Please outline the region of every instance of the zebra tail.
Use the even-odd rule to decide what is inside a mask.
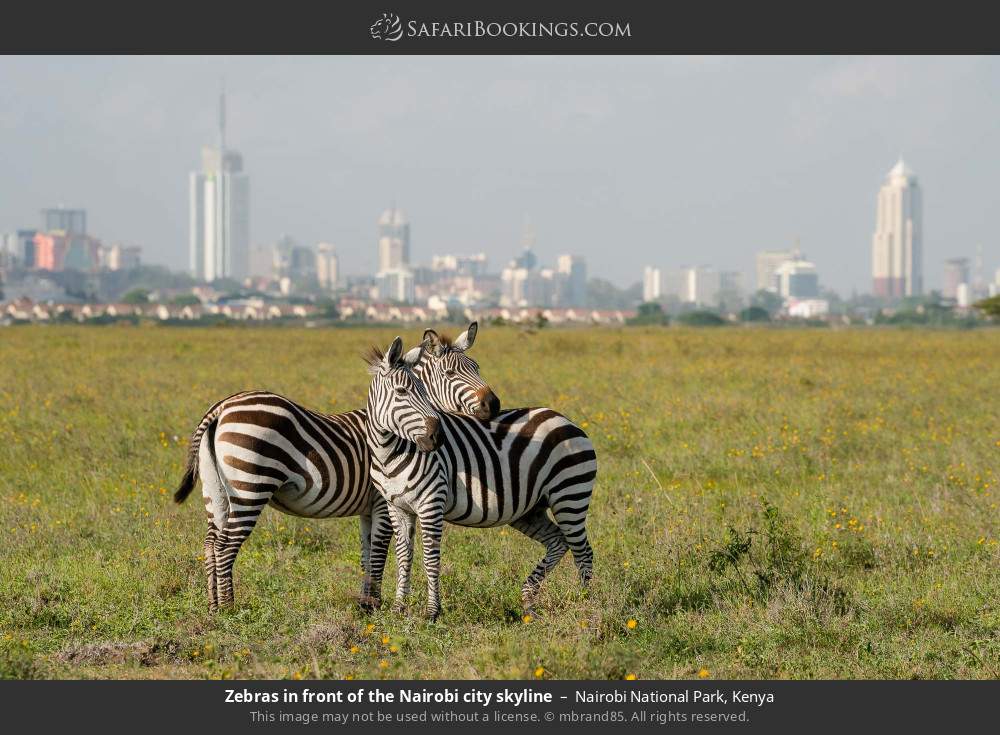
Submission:
[[[236,394],[214,405],[204,416],[191,437],[185,470],[180,485],[173,495],[175,502],[179,504],[184,502],[193,489],[198,479],[198,459],[201,440],[204,433],[215,423],[222,411],[222,406],[230,399],[242,394]]]
[[[184,502],[193,489],[196,483],[196,466],[189,461],[180,485],[173,495],[175,502],[179,504]]]

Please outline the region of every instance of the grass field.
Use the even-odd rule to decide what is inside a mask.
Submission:
[[[369,381],[358,352],[372,341],[385,343],[400,331],[70,326],[0,329],[0,675],[17,677],[161,677],[668,678],[963,678],[1000,676],[1000,516],[997,487],[1000,458],[1000,332],[648,329],[520,332],[511,328],[484,328],[473,351],[506,407],[548,404],[582,423],[595,442],[600,468],[588,525],[596,556],[596,580],[587,596],[579,591],[572,563],[565,559],[542,588],[536,617],[524,622],[519,607],[519,587],[543,549],[510,529],[447,529],[443,546],[443,617],[433,625],[421,619],[424,579],[418,560],[410,615],[362,614],[354,605],[360,582],[357,519],[305,521],[267,510],[236,563],[236,607],[213,617],[207,611],[200,557],[205,522],[199,496],[177,507],[170,496],[180,477],[188,435],[211,402],[241,389],[270,388],[316,409],[334,412],[362,406]],[[394,568],[390,561],[384,593],[393,592]],[[403,332],[407,346],[418,340],[420,329]]]

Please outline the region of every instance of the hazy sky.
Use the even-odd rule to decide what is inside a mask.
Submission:
[[[251,236],[254,243],[274,241],[282,232],[310,245],[325,239],[337,245],[345,273],[374,270],[376,217],[394,199],[411,219],[413,256],[420,262],[439,252],[488,252],[494,271],[517,252],[526,216],[538,234],[536,250],[544,263],[563,251],[585,255],[591,271],[624,286],[640,279],[643,265],[707,264],[751,273],[755,251],[792,245],[796,237],[819,268],[821,282],[844,292],[870,290],[870,246],[877,189],[901,152],[924,188],[925,274],[929,287],[940,286],[943,259],[984,248],[990,276],[1000,260],[998,228],[987,223],[1000,209],[1000,61],[992,58],[924,57],[534,57],[0,57],[0,231],[36,226],[42,206],[86,207],[91,232],[103,240],[141,244],[146,262],[187,266],[187,173],[199,166],[200,146],[216,141],[217,95],[224,76],[229,100],[228,141],[242,153],[251,179]]]

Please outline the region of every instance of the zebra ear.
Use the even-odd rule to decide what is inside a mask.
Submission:
[[[478,321],[473,321],[469,326],[467,330],[460,335],[454,342],[454,347],[462,351],[466,351],[473,346],[478,330]]]
[[[385,355],[384,362],[384,367],[391,368],[397,365],[400,361],[402,354],[402,342],[401,337],[397,336],[393,341]]]
[[[413,348],[403,356],[403,361],[412,368],[417,366],[422,358],[425,350],[425,346],[422,342],[421,344]]]
[[[436,331],[428,328],[425,331],[423,335],[422,344],[435,352],[439,352],[441,347],[441,341],[440,337]]]

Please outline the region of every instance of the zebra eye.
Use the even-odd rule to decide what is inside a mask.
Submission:
[[[406,394],[406,389],[402,387],[396,387],[395,390],[396,395],[401,396],[405,396]]]
[[[449,370],[445,370],[445,376],[450,378],[455,376],[456,372],[451,369],[447,369]]]

